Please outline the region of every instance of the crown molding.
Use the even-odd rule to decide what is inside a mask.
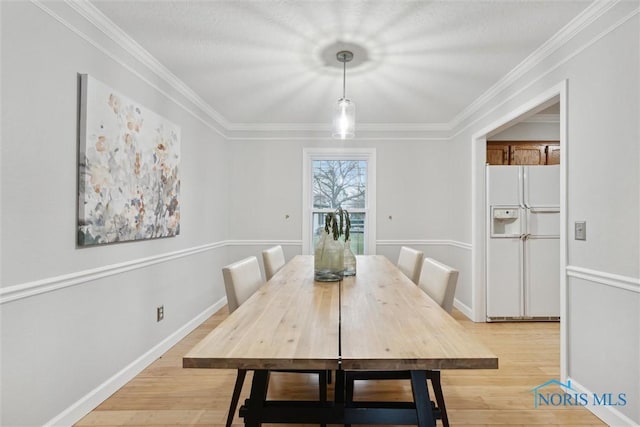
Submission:
[[[615,30],[640,13],[640,7],[636,7],[611,25],[577,48],[565,56],[556,63],[550,66],[535,77],[523,85],[489,109],[465,124],[461,125],[454,129],[448,139],[453,139],[455,138],[473,125],[497,110],[501,107],[507,104],[539,82],[563,65],[571,60],[588,48]]]
[[[297,143],[301,141],[309,142],[310,141],[321,141],[328,142],[333,141],[334,143],[339,140],[333,139],[329,136],[282,136],[277,134],[266,136],[228,136],[225,138],[229,141],[242,141],[246,142],[253,141],[260,141],[295,142]],[[414,136],[409,137],[389,136],[357,136],[350,141],[357,142],[367,141],[396,142],[400,141],[409,142],[416,142],[420,141],[424,142],[429,141],[444,141],[453,139],[448,137]]]
[[[112,21],[91,3],[87,0],[65,0],[65,3],[98,29],[147,68],[163,80],[200,109],[209,117],[226,130],[230,128],[230,122],[205,101],[180,79],[123,30]]]
[[[210,105],[123,30],[105,15],[95,6],[87,0],[64,0],[66,4],[148,69],[164,81],[202,111],[207,116],[227,132],[265,132],[269,133],[298,131],[300,132],[330,132],[330,125],[323,123],[232,123]],[[444,123],[361,123],[357,125],[358,130],[374,132],[428,132],[451,131],[449,124]],[[380,139],[395,139],[395,137],[384,137]],[[31,0],[38,4],[40,0]]]
[[[382,131],[405,132],[427,132],[450,131],[452,130],[451,126],[447,123],[363,123],[361,124],[356,124],[356,130],[373,131]]]
[[[486,104],[504,90],[514,83],[520,78],[539,64],[605,13],[617,4],[621,0],[601,1],[596,0],[590,5],[580,14],[566,25],[519,64],[466,108],[449,122],[450,129],[454,129],[460,126],[463,122],[481,109]]]
[[[371,133],[364,140],[414,140],[418,141],[447,140],[454,138],[453,132],[500,93],[552,54],[622,0],[596,0],[581,13],[473,102],[448,123],[361,123],[357,125],[357,130]],[[230,140],[262,140],[301,139],[297,136],[279,135],[277,133],[298,132],[328,132],[331,127],[323,123],[232,123],[210,105],[91,3],[87,0],[63,0],[69,6],[148,69],[192,103],[217,125],[225,131],[222,135]],[[527,121],[541,123],[555,123],[550,116]],[[443,136],[429,135],[430,132],[444,132]],[[390,135],[372,135],[389,131]],[[242,136],[242,132],[259,134]],[[406,136],[413,132],[426,134]],[[39,0],[31,0],[38,5]],[[319,135],[316,139],[325,139]],[[259,135],[265,133],[270,135]]]
[[[331,126],[327,123],[230,123],[227,130],[234,131],[264,132],[285,131],[306,131],[331,132]],[[391,132],[427,132],[452,131],[448,123],[356,123],[356,130],[361,131],[382,132],[386,131]]]
[[[186,112],[221,136],[226,138],[227,136],[222,126],[205,113],[206,117],[202,115],[202,109],[196,105],[197,113],[192,107],[187,105],[170,93],[148,78],[126,61],[101,44],[50,8],[51,2],[44,2],[40,0],[30,0],[32,3],[68,29],[82,39],[135,76],[171,101]],[[79,15],[94,27],[100,31],[94,23],[72,6],[71,9],[77,11]],[[160,77],[160,81],[166,82],[166,78]],[[131,51],[125,50],[126,52],[132,55]],[[65,0],[65,4],[69,5],[68,0]],[[179,90],[178,93],[183,94]]]

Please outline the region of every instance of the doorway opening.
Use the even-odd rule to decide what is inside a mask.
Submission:
[[[486,293],[487,321],[558,321],[560,316],[559,221],[560,212],[559,199],[559,114],[553,113],[560,107],[558,102],[525,120],[518,121],[503,131],[487,135],[486,152],[486,211],[488,216],[486,243]]]
[[[560,371],[562,379],[566,377],[567,357],[567,344],[566,313],[566,259],[567,237],[566,197],[567,187],[566,183],[567,147],[566,127],[567,119],[567,82],[563,81],[516,108],[473,135],[471,139],[472,163],[472,305],[473,320],[477,322],[487,322],[487,270],[488,214],[486,206],[486,182],[487,142],[497,135],[505,135],[513,131],[514,125],[522,123],[544,111],[553,111],[557,108],[559,119],[558,147],[561,153],[560,160],[560,224],[559,228],[560,288],[559,296],[560,316]]]

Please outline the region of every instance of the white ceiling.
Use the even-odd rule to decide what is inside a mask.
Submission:
[[[279,124],[329,126],[333,105],[342,94],[342,65],[333,59],[341,46],[352,46],[356,57],[347,67],[347,96],[357,104],[357,124],[449,124],[466,108],[587,7],[589,1],[446,1],[368,0],[330,1],[259,0],[207,1],[115,1],[93,0],[94,5],[188,86],[232,126],[273,126]]]

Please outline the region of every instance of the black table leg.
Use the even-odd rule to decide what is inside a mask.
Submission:
[[[345,408],[345,371],[341,369],[335,371],[334,403],[337,407]],[[351,427],[351,424],[344,424],[344,427]]]
[[[426,379],[426,372],[423,370],[412,370],[410,373],[413,396],[416,407],[417,418],[419,427],[435,427],[435,421],[431,405]]]
[[[318,380],[319,380],[319,401],[323,403],[327,403],[327,393],[328,375],[332,371],[326,370],[320,372]],[[321,423],[320,426],[322,427],[326,427],[326,423]]]
[[[341,404],[345,403],[345,374],[343,370],[340,369],[335,371],[334,399],[335,402]]]
[[[245,369],[237,369],[237,375],[231,402],[230,405],[226,425],[226,427],[231,427],[232,423],[235,413],[243,385],[247,370]]]
[[[254,372],[250,397],[247,403],[247,408],[248,410],[244,419],[245,427],[261,427],[262,410],[266,401],[269,378],[269,370],[255,370]]]

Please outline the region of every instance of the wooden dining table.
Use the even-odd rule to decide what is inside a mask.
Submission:
[[[426,382],[426,371],[438,369],[497,369],[499,360],[492,352],[468,333],[460,324],[428,296],[385,257],[380,255],[357,256],[357,276],[346,277],[340,282],[314,282],[313,256],[299,255],[290,261],[251,297],[183,357],[183,368],[245,369],[254,370],[250,397],[240,410],[246,426],[257,426],[263,423],[349,424],[412,424],[422,426],[435,426],[435,420]],[[411,382],[414,402],[363,402],[345,401],[344,372],[350,370],[407,371]],[[334,399],[329,401],[267,401],[267,392],[270,370],[335,370]]]

